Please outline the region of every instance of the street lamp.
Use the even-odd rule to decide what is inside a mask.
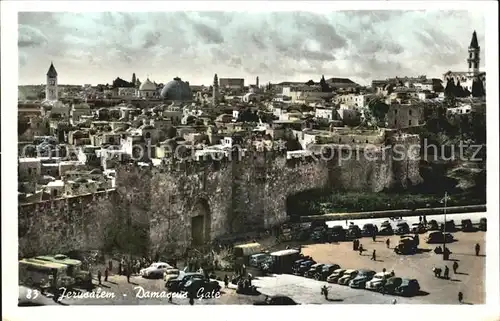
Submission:
[[[446,191],[444,197],[439,201],[442,203],[444,203],[444,215],[443,232],[443,259],[444,261],[447,257],[446,252],[447,254],[446,247],[446,223],[447,201],[450,199],[447,192]]]

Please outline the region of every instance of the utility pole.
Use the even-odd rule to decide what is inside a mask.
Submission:
[[[448,193],[446,191],[445,194],[442,200],[441,199],[441,203],[444,203],[444,215],[443,232],[443,260],[445,260],[447,255],[445,254],[447,253],[446,248],[446,222],[447,202],[449,199]]]

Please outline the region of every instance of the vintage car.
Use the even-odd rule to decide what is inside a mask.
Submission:
[[[338,281],[343,275],[346,270],[344,269],[339,268],[339,269],[334,270],[332,274],[331,275],[327,277],[326,281],[329,283],[338,283]]]
[[[271,305],[269,306],[278,305],[299,305],[294,300],[289,297],[280,295],[276,295],[274,296],[268,296],[262,301],[258,301],[253,303],[253,305]]]
[[[294,274],[297,275],[301,276],[305,274],[316,262],[312,260],[309,260],[302,262],[298,268],[294,271]]]
[[[352,224],[350,224],[346,235],[347,239],[356,239],[361,237],[361,230],[358,225]]]
[[[173,267],[167,263],[161,262],[154,262],[156,263],[152,263],[149,267],[141,269],[140,271],[140,275],[144,278],[159,278],[163,277],[164,273],[167,269],[172,269]]]
[[[418,234],[422,234],[426,232],[427,231],[425,225],[421,223],[413,223],[411,227],[411,233]]]
[[[475,232],[476,230],[476,229],[473,225],[471,220],[469,219],[465,219],[461,221],[461,230],[464,232]]]
[[[372,236],[377,234],[378,230],[377,226],[371,223],[367,223],[366,225],[365,223],[361,232],[362,236],[367,237],[372,237]]]
[[[388,279],[384,287],[379,289],[380,292],[384,291],[385,293],[398,295],[405,296],[413,296],[418,294],[420,290],[420,285],[416,279],[410,279],[395,277],[393,277]]]
[[[168,269],[164,271],[163,278],[165,282],[167,282],[171,279],[173,279],[178,278],[181,273],[186,273],[183,271],[181,271],[177,269],[173,268],[172,269]]]
[[[380,288],[384,285],[384,281],[388,280],[390,278],[394,277],[394,272],[379,272],[375,274],[371,280],[367,282],[365,288],[369,290],[380,290]]]
[[[453,220],[448,220],[450,221],[446,221],[446,224],[441,223],[440,226],[440,231],[449,232],[455,232],[456,230],[456,226]]]
[[[317,272],[315,276],[313,277],[317,280],[324,281],[326,281],[327,277],[331,275],[334,271],[340,268],[341,267],[337,264],[327,264],[322,267],[321,271]]]
[[[200,279],[204,279],[205,277],[203,274],[199,273],[186,273],[182,275],[181,275],[177,278],[168,280],[165,285],[169,292],[178,292],[182,290],[185,283],[191,279],[195,278]]]
[[[325,264],[317,263],[313,265],[304,273],[304,275],[305,277],[310,278],[314,278],[316,274],[320,272]]]
[[[249,261],[249,265],[256,268],[259,268],[262,263],[267,261],[270,256],[268,253],[258,253],[250,256]]]
[[[428,231],[435,231],[439,230],[439,226],[436,220],[430,220],[427,225],[427,227],[426,227]]]
[[[402,235],[410,233],[410,229],[408,223],[406,222],[401,222],[397,223],[395,231],[394,231],[396,235]]]
[[[378,229],[378,235],[393,235],[394,233],[391,223],[388,221],[384,221],[381,225],[380,229]]]
[[[426,241],[426,243],[430,244],[443,243],[449,243],[454,241],[454,239],[453,235],[449,233],[445,233],[437,231],[433,232],[432,232],[427,236]]]
[[[342,226],[338,225],[334,226],[328,231],[329,240],[331,242],[336,242],[345,241],[346,239],[346,231]]]
[[[348,285],[349,282],[357,276],[358,272],[358,270],[355,270],[351,269],[345,271],[341,278],[339,278],[337,283],[340,285]]]
[[[376,273],[375,271],[371,270],[361,269],[363,270],[359,270],[357,275],[356,276],[356,277],[351,280],[350,279],[349,286],[352,288],[356,288],[361,289],[365,287],[366,283],[367,282],[371,280]]]
[[[484,218],[484,217],[480,219],[479,224],[479,230],[484,231],[488,230],[487,229],[487,218]]]
[[[394,252],[397,254],[408,255],[414,254],[417,252],[418,246],[418,236],[414,235],[401,235],[400,239],[398,243],[394,248]]]
[[[321,227],[316,227],[311,233],[311,240],[317,242],[326,242],[327,240],[327,228]]]
[[[218,281],[212,280],[208,280],[204,278],[195,277],[190,279],[181,285],[181,290],[190,293],[194,293],[200,297],[207,293],[220,292],[221,287]]]

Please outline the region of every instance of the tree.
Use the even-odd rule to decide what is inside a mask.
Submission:
[[[329,92],[330,90],[330,88],[326,82],[326,79],[325,81],[324,75],[323,75],[320,81],[320,84],[322,92]]]
[[[374,119],[377,123],[385,121],[385,119],[386,115],[389,110],[389,106],[380,98],[378,97],[373,99],[368,102],[368,110],[369,108],[371,114],[374,118]]]
[[[136,83],[136,77],[135,73],[133,73],[132,78],[132,79],[131,83],[135,85]]]
[[[455,91],[456,93],[455,85],[453,80],[448,80],[444,91],[445,97],[455,97]]]
[[[305,85],[311,86],[315,84],[316,83],[312,80],[310,80],[304,84],[307,84]]]
[[[483,82],[479,79],[475,78],[472,85],[472,96],[475,97],[483,97],[485,96],[485,92]]]

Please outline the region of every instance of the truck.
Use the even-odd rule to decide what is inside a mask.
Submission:
[[[75,280],[67,274],[68,265],[47,261],[39,260],[32,258],[19,260],[18,266],[19,270],[19,283],[28,287],[43,288],[58,288],[63,287],[70,288],[75,284]]]
[[[67,275],[75,279],[75,284],[84,286],[88,287],[92,287],[92,279],[91,272],[89,271],[82,270],[82,263],[80,260],[72,259],[65,255],[61,254],[52,255],[38,256],[35,259],[43,261],[58,263],[63,264],[67,266]]]
[[[272,266],[271,268],[272,272],[279,274],[293,274],[293,269],[294,262],[301,258],[300,250],[294,249],[287,249],[271,253],[272,262]]]

